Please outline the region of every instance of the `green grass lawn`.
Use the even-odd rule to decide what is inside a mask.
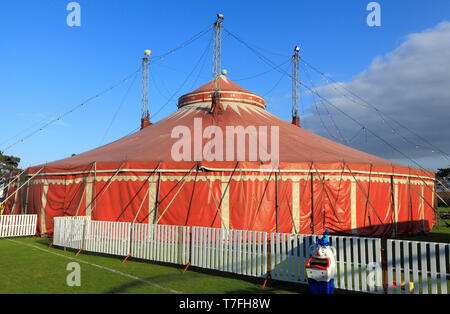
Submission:
[[[307,285],[271,281],[262,289],[263,279],[240,276],[232,274],[202,270],[191,267],[183,275],[183,266],[164,264],[128,259],[125,263],[121,263],[123,258],[84,252],[75,257],[75,251],[54,247],[48,248],[52,239],[32,237],[26,238],[0,239],[0,294],[32,293],[59,294],[145,293],[150,294],[171,294],[175,293],[190,294],[283,294],[296,293],[309,294]],[[399,239],[419,241],[440,242],[450,243],[450,228],[446,227],[445,221],[441,219],[430,234],[398,237]],[[70,262],[76,262],[80,265],[81,275],[81,286],[69,287],[65,280],[72,271],[65,269]],[[336,293],[348,293],[350,292],[336,290]],[[440,208],[439,211],[446,211],[450,208]]]
[[[434,226],[432,232],[427,234],[407,236],[399,236],[398,239],[403,240],[422,241],[431,242],[446,243],[450,243],[450,228],[446,226],[446,222],[450,225],[450,220],[439,219],[439,223]],[[450,211],[450,207],[440,207],[438,212]]]
[[[34,238],[25,238],[0,239],[0,294],[31,293],[71,294],[134,293],[163,294],[181,293],[186,294],[237,294],[242,293],[249,294],[308,293],[308,287],[304,285],[287,285],[281,288],[268,285],[262,290],[263,279],[242,278],[229,275],[195,270],[190,268],[183,274],[182,266],[166,265],[128,259],[125,263],[121,263],[123,258],[82,253],[75,257],[75,251],[53,247],[47,249],[50,243],[50,239]],[[65,280],[72,270],[65,270],[69,262],[76,262],[80,265],[81,275],[81,286],[69,287]]]

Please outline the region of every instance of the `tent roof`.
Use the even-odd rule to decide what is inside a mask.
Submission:
[[[165,118],[137,132],[108,144],[75,156],[49,163],[47,166],[62,169],[67,169],[89,164],[95,163],[120,163],[124,161],[137,163],[156,162],[175,163],[172,150],[179,138],[171,135],[176,130],[184,129],[190,131],[190,142],[192,161],[193,157],[195,137],[195,124],[201,123],[203,131],[207,126],[219,126],[225,135],[227,126],[250,128],[257,128],[267,126],[269,140],[267,144],[270,148],[270,127],[278,127],[279,133],[279,153],[280,169],[282,164],[311,162],[318,163],[342,163],[380,166],[391,168],[395,167],[408,168],[402,165],[352,148],[333,141],[296,126],[273,115],[264,109],[264,99],[252,93],[225,78],[221,77],[221,91],[228,96],[220,99],[223,110],[214,114],[210,114],[212,81],[179,99],[179,109]],[[189,97],[205,93],[206,98],[189,101]],[[226,162],[220,161],[211,161],[210,165],[220,168]],[[244,94],[253,99],[242,100]],[[244,160],[249,160],[248,148]],[[201,139],[204,145],[209,139],[205,138]],[[235,151],[238,146],[235,140]]]
[[[265,108],[265,103],[263,98],[239,86],[223,75],[222,75],[217,78],[218,82],[217,82],[220,87],[221,99],[225,102],[241,103],[253,105]],[[211,101],[211,96],[215,86],[215,80],[211,80],[211,81],[197,89],[187,94],[180,97],[178,103],[179,108],[186,105],[189,105]]]

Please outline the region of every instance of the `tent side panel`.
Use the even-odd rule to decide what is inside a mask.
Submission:
[[[73,183],[65,185],[65,194],[63,199],[64,203],[63,212],[63,216],[76,216],[74,215],[80,216],[84,216],[86,213],[85,208],[86,210],[86,191],[87,185],[85,181],[80,183]]]
[[[127,222],[132,222],[138,212],[142,203],[142,207],[137,218],[136,222],[147,222],[148,216],[148,201],[142,200],[149,195],[147,195],[148,187],[148,181],[132,180],[120,180],[116,177],[110,181],[106,181],[100,180],[96,182],[96,195],[92,195],[92,202],[88,201],[87,206],[91,205],[91,217],[93,220]],[[90,188],[93,189],[92,184],[88,184]]]
[[[408,234],[413,232],[412,225],[410,194],[410,189],[408,183],[401,180],[398,184],[398,209],[397,232],[400,236],[400,234]]]
[[[384,236],[391,235],[394,227],[392,218],[393,214],[391,191],[389,179],[381,181],[374,178],[370,181],[359,181],[359,184],[365,193],[363,193],[358,187],[356,191],[357,211],[357,226],[358,234],[364,236]]]
[[[222,226],[221,214],[227,215],[226,202],[221,205],[222,211],[219,215],[216,205],[219,205],[222,194],[222,182],[218,180],[205,181],[203,177],[196,180],[192,178],[188,181],[174,181],[162,179],[160,190],[160,202],[157,215],[158,224],[199,226],[219,228]],[[210,186],[212,191],[213,196],[210,191]],[[198,176],[204,176],[199,174]]]
[[[293,229],[293,221],[296,216],[294,212],[293,202],[293,197],[292,193],[293,191],[292,187],[293,185],[291,180],[280,180],[280,176],[278,176],[278,197],[277,201],[274,194],[273,209],[275,211],[276,204],[278,201],[278,214],[275,219],[278,220],[278,232],[285,233],[291,233]]]
[[[325,213],[324,229],[328,229],[330,232],[339,233],[351,233],[351,184],[349,180],[331,180],[327,179],[323,181],[326,188],[326,194],[324,190],[322,194],[323,200],[323,209]]]
[[[299,194],[300,220],[300,227],[298,233],[303,234],[311,234],[312,230],[312,216],[311,218],[312,212],[311,207],[312,202],[311,193],[311,180],[309,176],[307,179],[301,179],[298,186],[299,190]]]
[[[271,179],[269,183],[265,180],[247,180],[237,181],[232,183],[232,191],[230,194],[230,228],[244,230],[253,230],[269,232],[276,232],[275,197],[275,181]],[[288,194],[284,200],[289,200]],[[290,223],[288,227],[282,226],[290,230]]]
[[[324,225],[326,218],[324,210],[324,203],[328,201],[321,182],[316,175],[314,176],[313,187],[313,205],[314,227],[314,234],[323,234],[325,230]]]

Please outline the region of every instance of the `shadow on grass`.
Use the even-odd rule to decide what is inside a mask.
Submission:
[[[447,233],[435,231],[434,232],[426,234],[418,235],[414,235],[408,236],[410,235],[399,236],[394,239],[401,240],[420,241],[427,242],[446,243],[450,243],[450,233]]]

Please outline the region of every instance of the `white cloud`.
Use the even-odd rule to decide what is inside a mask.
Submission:
[[[426,168],[446,167],[450,163],[448,154],[445,158],[429,143],[450,154],[450,22],[442,22],[434,28],[408,35],[405,40],[398,48],[384,56],[376,57],[368,68],[354,77],[351,81],[331,84],[319,88],[319,93],[362,124],[409,157],[419,162],[427,160],[422,166]],[[400,161],[416,166],[410,162],[406,162],[401,154],[368,133],[366,144],[363,132],[349,145],[379,156]],[[347,141],[355,135],[360,127],[328,104],[328,110]],[[386,116],[394,119],[428,141],[426,143],[390,119],[383,120],[375,110],[357,104],[349,99],[349,94],[342,87],[354,93],[376,107]],[[315,114],[304,117],[311,131],[330,137],[321,125],[317,112],[311,111]],[[320,105],[322,117],[330,131],[337,132],[327,114],[325,107]],[[348,97],[342,97],[343,92]],[[393,132],[390,126],[395,127]]]

